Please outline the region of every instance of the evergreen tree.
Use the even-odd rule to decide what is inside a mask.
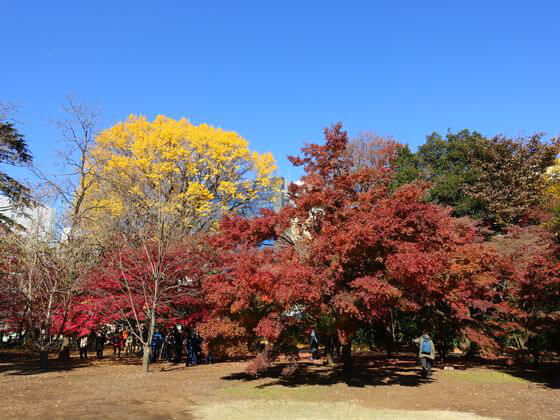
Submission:
[[[8,122],[0,122],[0,165],[19,166],[29,165],[32,161],[32,157],[27,147],[24,137],[18,131],[12,123]],[[0,207],[0,226],[7,228],[13,227],[15,222],[2,212],[14,206],[27,206],[31,205],[33,201],[29,189],[0,169],[0,194],[8,198],[10,203],[8,206]]]

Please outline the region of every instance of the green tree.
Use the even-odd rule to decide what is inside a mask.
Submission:
[[[17,166],[29,165],[32,161],[32,157],[28,149],[23,135],[19,133],[13,123],[0,117],[0,165]],[[0,169],[0,195],[7,197],[9,203],[0,204],[0,226],[6,228],[10,228],[14,226],[14,221],[4,213],[13,207],[30,205],[33,201],[29,189]]]
[[[466,186],[476,184],[477,170],[471,164],[472,159],[480,153],[480,148],[483,141],[483,136],[476,132],[471,132],[466,129],[455,134],[449,132],[445,139],[439,133],[433,133],[427,136],[426,143],[419,148],[418,155],[420,177],[432,183],[432,187],[430,191],[430,199],[437,204],[451,206],[454,210],[454,216],[468,216],[481,219],[481,206],[479,202],[467,193]]]
[[[394,190],[401,186],[414,181],[420,178],[419,163],[417,154],[412,152],[408,146],[409,145],[404,145],[398,150],[397,157],[394,163],[396,169],[396,173],[393,181],[391,185],[392,189]]]
[[[528,137],[513,139],[502,136],[497,136],[490,139],[484,138],[479,149],[483,152],[470,157],[470,165],[476,176],[476,182],[466,188],[468,196],[481,205],[481,215],[484,220],[500,230],[508,226],[520,223],[527,216],[529,209],[539,207],[543,204],[547,185],[546,180],[546,169],[553,164],[559,151],[559,144],[557,138],[549,142],[544,141],[542,132]]]
[[[456,133],[448,133],[445,138],[437,133],[431,133],[415,155],[408,150],[402,149],[396,162],[399,172],[395,180],[396,186],[418,179],[430,182],[431,186],[429,197],[430,201],[453,208],[453,214],[458,217],[465,216],[484,221],[488,226],[500,231],[523,220],[531,209],[542,205],[546,187],[546,169],[553,164],[559,149],[558,139],[546,141],[542,132],[528,137],[510,138],[504,136],[486,137],[475,131],[463,130]]]

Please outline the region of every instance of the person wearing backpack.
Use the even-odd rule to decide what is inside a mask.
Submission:
[[[435,358],[435,347],[431,338],[425,330],[420,338],[412,340],[419,345],[419,358],[421,362],[422,366],[422,374],[427,377],[433,376],[431,370],[433,362]]]
[[[310,337],[310,341],[311,357],[312,360],[318,360],[319,358],[318,354],[319,350],[319,343],[316,334],[316,330],[312,329]]]

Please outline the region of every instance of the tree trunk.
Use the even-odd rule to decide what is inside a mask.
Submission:
[[[333,366],[334,364],[334,340],[332,336],[328,336],[326,341],[325,344],[325,354],[328,366]]]
[[[155,315],[155,311],[153,308],[149,313],[150,324],[149,325],[147,341],[143,345],[144,349],[143,360],[143,371],[145,374],[148,373],[148,369],[150,352],[150,348],[155,330],[156,320]]]
[[[391,357],[397,353],[396,345],[396,335],[397,321],[394,315],[393,310],[390,310],[390,316],[389,323],[386,327],[386,345],[387,357]]]
[[[143,343],[143,372],[144,374],[148,373],[149,369],[148,370],[149,365],[150,349],[150,347],[148,343]]]
[[[43,370],[47,370],[48,368],[48,351],[45,350],[41,350],[40,353],[40,369]]]
[[[18,330],[16,337],[16,339],[18,344],[21,344],[23,336],[23,321],[22,319],[19,323]]]
[[[393,350],[394,348],[393,337],[388,327],[386,330],[385,336],[385,340],[386,354],[387,358],[391,358],[393,355]]]
[[[351,340],[349,340],[349,342],[343,345],[342,349],[343,367],[343,372],[346,373],[350,373],[352,369],[352,365],[351,346]]]

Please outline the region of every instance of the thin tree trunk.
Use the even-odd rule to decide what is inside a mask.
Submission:
[[[147,343],[143,343],[143,373],[146,374],[149,372],[149,363],[150,351],[150,347],[148,343],[146,342]]]
[[[396,335],[397,321],[392,309],[390,312],[390,317],[389,322],[385,329],[386,333],[385,332],[386,338],[386,350],[388,358],[392,357],[397,353],[396,344]]]
[[[155,309],[152,309],[149,314],[150,321],[147,340],[143,345],[144,346],[143,365],[143,373],[148,373],[150,346],[155,331],[156,317],[155,313]]]

